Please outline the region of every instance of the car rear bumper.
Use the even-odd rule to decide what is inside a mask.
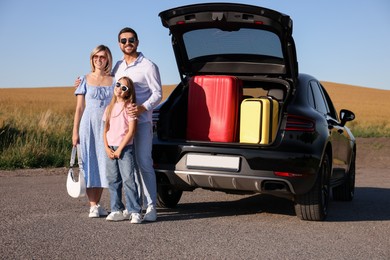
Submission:
[[[283,150],[280,145],[276,151],[271,148],[266,150],[253,147],[251,148],[240,146],[226,148],[218,145],[208,146],[185,144],[176,145],[171,142],[167,144],[162,143],[154,145],[153,149],[154,167],[157,174],[161,173],[166,175],[172,184],[176,187],[183,190],[192,190],[196,188],[201,188],[215,190],[222,190],[233,193],[260,193],[271,194],[282,197],[290,197],[297,194],[303,194],[309,191],[314,184],[320,163],[320,156],[315,155],[304,152]],[[200,163],[191,159],[195,156],[200,156]]]

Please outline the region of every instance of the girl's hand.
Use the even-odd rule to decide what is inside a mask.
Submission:
[[[119,159],[121,155],[121,151],[119,149],[117,150],[113,153],[114,158],[115,158]]]
[[[114,155],[114,150],[110,149],[112,148],[106,147],[105,150],[107,155],[110,159],[114,159],[115,158]]]

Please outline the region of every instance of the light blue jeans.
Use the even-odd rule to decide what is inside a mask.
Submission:
[[[156,206],[157,192],[156,175],[153,167],[152,150],[153,131],[152,130],[152,122],[144,122],[138,124],[134,140],[135,155],[136,161],[137,175],[137,184],[140,184],[139,187],[142,187],[143,198],[143,202],[145,206]]]
[[[106,173],[109,187],[111,208],[111,212],[117,211],[121,211],[125,209],[122,200],[122,187],[124,187],[124,191],[126,202],[126,208],[129,213],[140,213],[141,211],[140,199],[136,182],[135,169],[134,159],[133,152],[133,145],[128,145],[130,146],[126,146],[122,152],[121,157],[117,159],[111,159],[106,155]],[[115,150],[117,149],[117,146],[110,147]]]

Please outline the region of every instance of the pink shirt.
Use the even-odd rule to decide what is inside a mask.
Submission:
[[[108,145],[113,146],[119,146],[121,142],[127,133],[129,128],[129,121],[137,120],[134,118],[128,115],[123,107],[124,105],[123,101],[118,103],[115,103],[111,113],[110,121],[110,125],[109,129],[107,133],[107,139]],[[107,107],[103,115],[103,121],[106,121],[106,117]],[[132,144],[133,142],[133,138],[129,141],[128,145]]]

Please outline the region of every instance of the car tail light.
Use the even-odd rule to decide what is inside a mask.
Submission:
[[[287,131],[298,131],[313,132],[315,129],[315,123],[312,119],[305,117],[294,115],[288,115],[287,117],[287,121],[285,129]]]

